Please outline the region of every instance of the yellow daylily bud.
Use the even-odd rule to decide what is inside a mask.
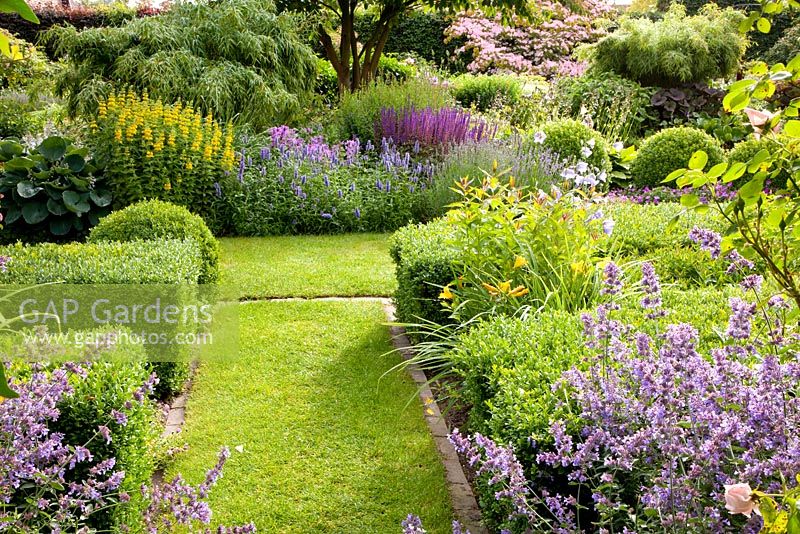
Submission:
[[[525,266],[528,262],[527,261],[524,257],[520,256],[516,256],[513,267],[515,270]]]
[[[514,297],[514,298],[521,297],[528,294],[529,293],[528,289],[521,285],[513,289],[509,294],[509,296]]]
[[[445,286],[442,291],[439,295],[439,299],[448,300],[452,300],[454,296],[449,286]]]

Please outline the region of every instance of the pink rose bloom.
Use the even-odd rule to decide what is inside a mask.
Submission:
[[[748,483],[739,483],[731,485],[725,485],[725,499],[726,503],[725,508],[733,514],[742,514],[749,518],[752,512],[759,513],[757,504],[752,498],[752,490]]]

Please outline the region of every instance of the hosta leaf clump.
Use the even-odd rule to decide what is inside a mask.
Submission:
[[[112,199],[110,191],[104,187],[102,176],[95,176],[97,167],[89,156],[87,149],[75,147],[70,140],[56,136],[47,137],[36,149],[30,150],[13,140],[0,141],[0,160],[3,164],[3,171],[0,177],[0,192],[3,196],[1,207],[5,213],[5,224],[15,236],[27,240],[76,237],[84,234],[109,212]]]

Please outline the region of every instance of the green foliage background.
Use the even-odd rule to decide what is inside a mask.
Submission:
[[[69,26],[53,28],[46,36],[46,41],[54,46],[58,56],[68,59],[68,66],[56,80],[56,92],[65,98],[70,113],[89,113],[96,110],[98,101],[116,88],[128,86],[168,103],[181,100],[190,102],[204,114],[212,113],[217,120],[246,122],[259,129],[291,120],[300,109],[313,87],[316,71],[316,61],[311,49],[297,31],[299,19],[292,14],[277,13],[271,0],[230,0],[216,3],[179,3],[163,15],[133,20],[120,27],[104,27],[79,31]]]

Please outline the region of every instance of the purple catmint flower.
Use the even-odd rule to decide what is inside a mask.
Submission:
[[[421,521],[419,517],[413,514],[409,514],[401,523],[402,530],[403,534],[426,534],[427,531],[424,529]]]
[[[641,281],[641,285],[645,294],[641,301],[642,308],[653,310],[660,308],[662,304],[661,295],[660,282],[653,266],[651,262],[644,262],[641,266],[642,277]]]
[[[105,425],[100,425],[98,428],[98,432],[101,437],[105,440],[106,444],[110,444],[112,441],[111,432],[109,428]]]
[[[8,268],[8,264],[11,258],[8,256],[0,255],[0,271],[5,272],[6,272]]]
[[[354,210],[354,216],[357,218],[355,219],[360,219],[361,217],[361,211],[357,206]]]
[[[726,274],[730,275],[736,272],[743,272],[752,270],[756,267],[753,262],[744,258],[738,251],[734,249],[727,254],[725,258],[729,263],[729,264],[726,270]]]
[[[601,291],[602,294],[611,295],[619,294],[623,286],[622,278],[622,271],[614,262],[610,261],[605,267],[603,272],[604,276],[604,287]]]
[[[763,281],[764,280],[762,276],[756,274],[752,274],[743,278],[739,285],[746,291],[751,290],[756,292],[760,291]]]
[[[729,337],[739,340],[745,340],[750,338],[751,332],[751,322],[756,310],[756,305],[745,301],[737,297],[734,297],[729,300],[729,304],[732,311],[726,332]]]
[[[614,220],[609,218],[603,221],[602,226],[603,232],[607,235],[612,235],[614,228],[615,224]]]
[[[116,410],[112,410],[111,415],[114,420],[117,424],[122,426],[126,426],[128,422],[128,418],[126,414],[120,411]]]
[[[701,249],[710,253],[712,259],[718,258],[721,252],[721,236],[715,232],[695,226],[689,233],[689,238],[700,245]]]
[[[215,182],[214,184],[215,194],[218,198],[221,198],[222,196],[222,191],[221,186],[219,182]]]
[[[320,215],[322,218],[328,220],[333,219],[333,215],[330,213],[325,212],[321,212]]]

